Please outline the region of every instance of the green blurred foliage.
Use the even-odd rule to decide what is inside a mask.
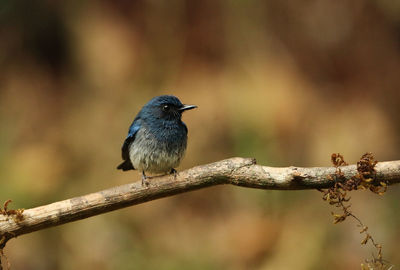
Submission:
[[[259,163],[274,166],[329,166],[331,152],[341,152],[351,164],[367,151],[373,152],[378,160],[398,160],[400,132],[399,110],[400,102],[400,5],[395,1],[185,1],[181,0],[161,1],[16,1],[2,0],[0,6],[0,200],[13,199],[12,207],[32,207],[141,179],[137,172],[122,173],[114,168],[120,161],[120,148],[130,123],[142,105],[155,95],[174,94],[186,103],[197,104],[199,108],[184,115],[189,131],[188,151],[180,169],[235,156],[256,157]],[[14,269],[336,269],[357,269],[363,259],[370,257],[371,248],[360,246],[361,237],[354,223],[332,224],[329,208],[316,191],[262,191],[224,186],[206,189],[156,201],[20,237],[9,242],[5,251]],[[396,243],[400,241],[399,188],[393,185],[384,197],[359,192],[352,196],[354,210],[368,227],[376,240],[383,243],[384,258],[400,266]]]

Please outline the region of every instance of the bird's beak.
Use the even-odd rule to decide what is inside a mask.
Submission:
[[[192,109],[197,108],[197,106],[195,105],[183,105],[180,109],[179,107],[179,111],[191,110]]]

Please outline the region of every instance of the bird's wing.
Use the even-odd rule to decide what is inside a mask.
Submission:
[[[186,132],[186,134],[188,134],[188,130],[186,125],[182,120],[182,123]]]
[[[135,120],[132,124],[129,129],[128,135],[123,144],[122,149],[122,159],[125,160],[129,160],[129,149],[130,145],[135,139],[137,133],[140,128],[140,121],[137,119],[135,119]]]

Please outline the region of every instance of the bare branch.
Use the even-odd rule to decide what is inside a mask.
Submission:
[[[254,159],[232,158],[217,162],[192,168],[181,172],[175,177],[171,175],[152,178],[148,187],[142,186],[140,181],[120,186],[78,197],[57,202],[51,204],[25,210],[21,216],[9,215],[0,215],[0,248],[3,248],[9,239],[24,234],[101,214],[118,209],[181,193],[221,184],[230,184],[245,187],[263,189],[284,190],[319,189],[331,187],[334,183],[332,177],[337,169],[333,167],[318,167],[310,168],[290,167],[280,168],[257,165]],[[400,182],[400,161],[379,162],[375,167],[376,175],[374,181],[378,184],[382,181],[388,185]],[[347,180],[357,173],[356,165],[350,165],[340,168]]]

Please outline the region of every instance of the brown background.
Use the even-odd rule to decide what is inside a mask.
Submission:
[[[143,104],[158,94],[175,94],[185,103],[198,105],[199,109],[185,113],[184,120],[190,129],[188,150],[181,169],[234,156],[255,157],[260,164],[275,166],[329,166],[331,153],[340,151],[351,164],[367,151],[373,152],[378,160],[399,160],[400,121],[399,117],[400,57],[400,5],[398,1],[255,1],[153,1],[113,1],[1,1],[0,9],[0,200],[13,199],[12,207],[32,207],[141,179],[137,172],[123,173],[114,169],[120,161],[120,148],[130,123]],[[5,250],[14,269],[353,269],[357,269],[364,258],[369,258],[373,249],[359,245],[362,239],[353,221],[333,226],[330,208],[316,191],[264,191],[224,186],[202,190],[152,202],[24,236],[10,242]],[[400,240],[399,187],[394,185],[383,197],[367,192],[352,193],[353,210],[370,228],[377,241],[383,243],[384,258],[400,266],[398,246]]]

